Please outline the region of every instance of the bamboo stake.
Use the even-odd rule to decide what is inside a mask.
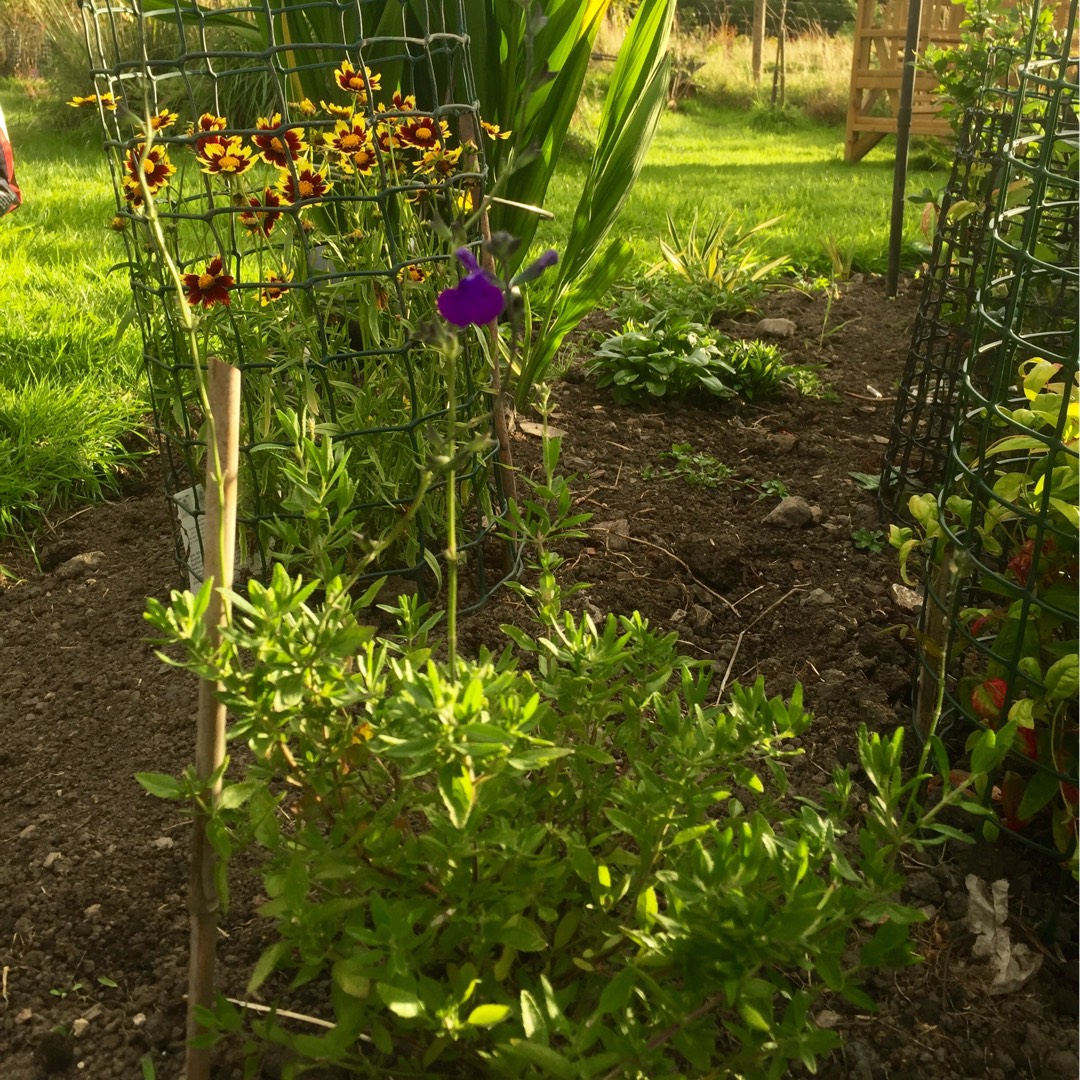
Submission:
[[[205,490],[206,508],[202,533],[204,544],[204,579],[214,585],[205,619],[211,647],[220,642],[220,627],[228,619],[229,607],[226,590],[232,586],[235,550],[241,372],[212,356],[208,360],[207,397],[214,435],[207,451]],[[207,814],[197,808],[194,821],[189,884],[189,911],[191,935],[187,1024],[186,1080],[210,1080],[211,1053],[208,1048],[193,1048],[189,1042],[203,1031],[194,1013],[197,1007],[212,1008],[214,1000],[215,948],[220,901],[215,880],[217,859],[207,837]],[[217,700],[217,684],[202,679],[199,690],[195,760],[196,776],[201,780],[209,779],[222,764],[225,750],[225,706]],[[220,779],[204,796],[211,805],[220,797]]]

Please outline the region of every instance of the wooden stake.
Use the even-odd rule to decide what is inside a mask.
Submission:
[[[214,422],[214,446],[208,446],[205,485],[205,514],[202,526],[204,577],[215,586],[204,618],[211,645],[220,641],[220,627],[228,619],[229,607],[224,591],[232,586],[235,550],[241,372],[212,356],[208,361],[208,403]],[[190,1040],[203,1032],[195,1013],[196,1007],[213,1008],[215,951],[220,901],[215,880],[216,857],[206,835],[207,815],[195,811],[189,884],[189,910],[191,934],[187,1024],[186,1080],[210,1080],[211,1050],[190,1047]],[[198,779],[209,779],[222,764],[225,750],[225,706],[216,699],[217,684],[204,679],[200,684],[196,736],[195,766]],[[221,786],[219,781],[207,794],[208,801],[217,801]],[[218,467],[224,483],[218,483]]]

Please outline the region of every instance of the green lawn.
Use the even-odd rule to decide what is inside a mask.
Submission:
[[[764,133],[751,129],[749,112],[710,107],[691,100],[682,112],[665,114],[638,183],[624,212],[622,233],[633,240],[643,260],[651,262],[660,257],[655,238],[665,234],[665,213],[685,223],[697,209],[704,219],[734,211],[748,225],[782,214],[786,217],[766,233],[763,244],[772,255],[788,254],[796,265],[816,273],[827,272],[830,264],[823,242],[831,234],[841,249],[851,249],[857,269],[882,271],[886,265],[892,182],[893,140],[887,139],[858,164],[850,165],[843,160],[843,129],[806,123],[793,130]],[[585,163],[573,162],[555,179],[548,205],[563,221],[569,219],[586,172]],[[918,237],[919,206],[907,205],[905,231],[909,265],[915,261],[909,247]],[[907,190],[917,191],[943,183],[941,174],[912,171]],[[551,232],[557,243],[559,227],[554,225]]]
[[[117,342],[117,328],[129,305],[126,273],[109,269],[123,258],[123,244],[107,227],[116,207],[101,146],[76,133],[57,133],[45,114],[17,90],[0,91],[16,158],[16,171],[24,199],[23,206],[0,221],[0,373],[0,536],[21,533],[75,500],[98,496],[109,484],[117,464],[129,456],[121,443],[145,412],[140,384],[137,334],[130,332]]]

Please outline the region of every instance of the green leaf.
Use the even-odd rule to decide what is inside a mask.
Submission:
[[[386,983],[376,983],[376,990],[379,997],[390,1011],[396,1015],[405,1019],[414,1018],[424,1011],[423,1003],[414,993]]]
[[[265,785],[260,781],[245,781],[227,785],[222,790],[218,802],[219,809],[230,810],[238,808],[246,803],[258,789]]]
[[[153,772],[135,773],[135,779],[144,789],[154,796],[165,799],[178,799],[183,795],[178,779],[168,774]]]
[[[497,1045],[496,1050],[504,1052],[510,1057],[537,1068],[543,1076],[555,1077],[559,1080],[576,1080],[579,1074],[569,1060],[555,1050],[536,1042],[517,1039],[512,1039],[510,1043]]]
[[[331,974],[333,982],[345,993],[351,997],[365,999],[369,996],[371,983],[370,977],[363,973],[364,963],[364,958],[360,956],[350,956],[337,961],[332,965]]]
[[[1016,815],[1022,821],[1029,820],[1037,813],[1050,803],[1057,794],[1059,789],[1059,783],[1056,777],[1051,773],[1039,770],[1027,782]]]
[[[751,1003],[744,1001],[738,1001],[737,1010],[743,1020],[751,1029],[763,1032],[771,1032],[771,1025],[761,1011]]]
[[[582,920],[582,913],[580,909],[574,908],[567,912],[560,920],[556,928],[553,938],[553,945],[555,949],[560,950],[566,946],[572,938]]]
[[[291,947],[288,943],[279,941],[264,949],[260,955],[253,969],[245,991],[248,996],[253,995],[271,974],[277,969],[279,962],[291,953]]]
[[[1074,653],[1063,657],[1053,664],[1047,672],[1045,681],[1046,689],[1052,699],[1058,700],[1075,699],[1080,685],[1080,656]]]
[[[531,1040],[537,1037],[546,1042],[547,1034],[547,1027],[545,1018],[535,998],[526,990],[522,990],[520,994],[520,1002],[522,1025],[527,1038]]]
[[[496,938],[498,942],[523,952],[539,952],[547,949],[548,945],[546,939],[538,926],[530,920],[522,918],[517,925],[503,927],[499,932]]]
[[[511,1012],[510,1006],[501,1004],[486,1004],[477,1007],[472,1010],[465,1021],[469,1025],[479,1027],[492,1027],[501,1022],[509,1016]]]
[[[606,984],[601,994],[598,1007],[599,1014],[603,1015],[622,1011],[628,1005],[636,983],[636,971],[632,966],[626,966],[615,977]]]

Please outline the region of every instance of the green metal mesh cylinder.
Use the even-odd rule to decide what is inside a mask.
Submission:
[[[447,427],[447,391],[442,360],[416,343],[416,329],[433,315],[437,293],[458,280],[453,248],[475,240],[486,169],[463,12],[458,4],[383,0],[255,0],[250,4],[84,0],[84,23],[117,196],[116,226],[126,240],[132,290],[175,518],[178,556],[194,580],[201,565],[203,419],[178,286],[197,315],[197,351],[234,363],[243,373],[239,565],[260,576],[275,559],[300,569],[401,574],[432,586],[444,541],[445,481],[436,480],[417,509],[428,457]],[[476,439],[458,474],[467,603],[480,603],[507,568],[506,552],[492,532],[504,506],[491,443]],[[458,367],[457,430],[486,435],[491,419],[489,343],[480,331],[467,337]],[[148,226],[147,193],[163,229],[179,287]],[[371,566],[366,555],[391,535],[395,540]]]

